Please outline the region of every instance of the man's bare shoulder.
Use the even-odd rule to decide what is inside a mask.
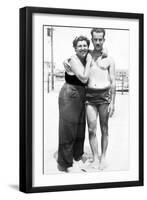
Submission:
[[[114,60],[113,57],[112,57],[108,55],[106,58],[105,58],[101,60],[106,60],[106,61],[110,63],[108,64],[114,64]]]
[[[101,69],[109,69],[109,68],[114,66],[114,62],[112,57],[108,56],[109,57],[103,58],[99,57],[96,62]]]

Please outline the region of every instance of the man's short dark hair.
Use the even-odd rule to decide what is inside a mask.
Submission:
[[[77,43],[80,41],[86,41],[86,42],[89,48],[90,42],[90,41],[87,37],[80,35],[82,36],[76,37],[73,41],[73,47],[76,48],[77,47]]]
[[[99,33],[103,33],[103,39],[105,36],[105,29],[103,28],[93,28],[91,31],[91,35],[93,38],[93,32]]]

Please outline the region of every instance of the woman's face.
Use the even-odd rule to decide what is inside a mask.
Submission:
[[[75,49],[77,55],[82,58],[86,57],[87,53],[89,48],[87,42],[84,40],[80,41],[79,42],[78,40],[77,45]]]

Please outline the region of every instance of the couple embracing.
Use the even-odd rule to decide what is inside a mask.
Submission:
[[[113,59],[111,58],[103,47],[105,40],[105,29],[101,28],[93,28],[91,31],[91,38],[94,49],[89,51],[90,40],[87,37],[83,36],[76,37],[72,43],[76,53],[68,59],[68,62],[64,62],[65,72],[65,82],[60,91],[59,96],[59,142],[57,164],[58,170],[65,172],[76,172],[77,170],[81,171],[85,171],[84,166],[84,147],[85,133],[86,119],[87,119],[89,138],[89,142],[92,153],[92,158],[88,161],[95,169],[102,170],[106,167],[106,154],[108,143],[108,121],[110,116],[111,118],[114,112],[115,96],[115,65]],[[97,127],[98,115],[99,119],[101,134],[101,155],[98,154],[98,143],[96,134],[97,130]]]

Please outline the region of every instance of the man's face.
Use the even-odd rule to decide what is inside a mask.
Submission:
[[[103,32],[98,32],[100,33],[94,32],[93,31],[92,42],[94,46],[94,49],[97,51],[101,51],[103,47],[103,44],[105,40],[103,36]]]
[[[89,47],[88,49],[88,45],[86,41],[84,40],[82,41],[78,41],[77,45],[75,49],[76,52],[79,57],[84,58],[87,54]]]

